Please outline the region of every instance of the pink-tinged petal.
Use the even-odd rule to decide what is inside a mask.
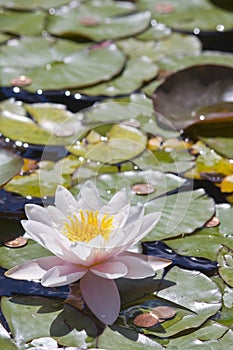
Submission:
[[[117,259],[118,262],[121,262],[127,266],[128,272],[124,277],[126,278],[135,279],[140,279],[152,276],[154,276],[155,273],[153,269],[149,263],[142,259],[140,259],[136,253],[135,256],[131,255],[118,255],[116,259]]]
[[[83,263],[87,260],[90,260],[90,258],[93,252],[93,247],[89,246],[89,245],[78,242],[72,242],[71,246],[70,247],[70,251],[76,256],[80,259],[81,259]]]
[[[31,220],[40,222],[46,225],[50,225],[50,221],[47,211],[44,207],[38,205],[32,204],[26,204],[25,207],[25,211],[27,218]]]
[[[64,187],[60,185],[57,188],[55,195],[55,206],[65,215],[69,215],[73,213],[77,208],[78,206],[77,202],[71,193]]]
[[[61,286],[76,282],[77,281],[85,275],[87,271],[87,269],[77,265],[67,264],[66,264],[62,266],[56,266],[47,271],[43,276],[41,282],[42,285],[48,287],[52,287]]]
[[[86,303],[95,316],[105,324],[110,325],[114,323],[118,316],[120,311],[120,298],[118,290],[114,281],[112,280],[102,278],[90,272],[81,279],[80,283],[80,287],[82,295]]]
[[[94,273],[96,275],[104,278],[111,279],[116,279],[125,276],[128,272],[128,270],[125,264],[116,260],[118,261],[107,261],[97,265],[94,265],[94,266],[90,268],[90,271]]]
[[[103,205],[103,202],[99,195],[99,193],[96,187],[91,181],[86,181],[82,187],[81,186],[80,192],[77,198],[78,205],[81,209],[86,210],[92,210],[96,211],[100,209]]]
[[[21,264],[10,269],[5,273],[6,276],[12,278],[16,279],[29,280],[36,280],[41,279],[44,274],[50,269],[55,266],[64,264],[64,261],[55,256],[47,256],[49,257],[45,257],[37,259]]]
[[[119,254],[119,259],[118,258],[116,259],[121,261],[121,257],[132,257],[139,258],[143,260],[149,264],[153,269],[154,272],[165,268],[171,264],[172,262],[173,261],[169,260],[152,256],[141,254],[139,254],[127,251],[128,252],[125,252],[120,255]]]
[[[34,240],[45,248],[47,249],[55,255],[64,260],[71,263],[78,264],[82,264],[82,258],[81,258],[71,251],[70,247],[72,242],[71,242],[64,236],[58,232],[54,229],[46,225],[30,220],[22,220],[22,224],[27,233],[27,236]]]

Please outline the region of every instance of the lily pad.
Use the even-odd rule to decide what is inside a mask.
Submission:
[[[79,138],[85,129],[75,115],[68,111],[64,105],[54,104],[36,104],[28,105],[17,102],[13,99],[9,99],[0,103],[0,118],[1,122],[0,131],[4,136],[12,140],[24,142],[35,145],[60,145],[71,144]],[[27,112],[31,113],[31,119],[28,115]]]
[[[72,8],[65,16],[61,13],[51,15],[48,17],[47,30],[49,34],[61,37],[70,38],[83,38],[95,41],[111,40],[121,38],[132,36],[144,31],[150,25],[151,15],[149,11],[139,12],[131,14],[117,15],[119,16],[111,17],[105,16],[105,10],[103,6],[103,16],[99,10],[96,14],[94,7],[87,11],[80,11],[79,6],[75,12]],[[90,18],[96,18],[95,24],[91,25],[84,24],[83,17],[90,16]]]
[[[3,349],[10,350],[17,350],[19,349],[14,343],[11,338],[9,334],[4,327],[0,324],[0,345]]]
[[[232,276],[233,268],[233,250],[229,248],[225,247],[223,247],[219,250],[218,255],[218,260],[219,268],[218,270],[221,277],[229,286],[233,287],[233,280]]]
[[[176,30],[181,30],[192,33],[196,27],[202,32],[213,32],[218,31],[219,33],[233,29],[232,20],[232,14],[231,9],[229,10],[224,9],[208,0],[190,0],[189,2],[177,0],[169,1],[164,4],[159,0],[139,0],[139,8],[142,9],[148,8],[152,13],[154,18],[159,21]]]
[[[186,56],[181,58],[179,57],[164,57],[159,63],[160,68],[166,72],[170,73],[173,72],[187,68],[196,65],[207,65],[211,64],[218,65],[222,65],[230,67],[233,67],[233,54],[226,52],[222,52],[213,50],[213,51],[204,50],[200,55],[192,56]]]
[[[8,150],[1,148],[0,151],[0,166],[1,170],[0,177],[0,186],[4,185],[6,183],[18,173],[19,173],[21,168],[23,164],[23,161],[21,157]]]
[[[206,350],[219,349],[231,346],[233,338],[233,333],[230,329],[215,322],[208,322],[202,327],[198,330],[189,334],[179,337],[175,339],[171,339],[166,349],[170,350],[177,349],[183,349],[187,348],[191,350],[201,349]]]
[[[98,338],[98,344],[100,348],[111,350],[117,350],[121,348],[125,350],[132,350],[130,349],[139,350],[161,350],[165,348],[155,341],[144,335],[130,330],[124,330],[124,332],[120,329],[114,326],[111,329],[107,327],[104,331]]]
[[[62,5],[64,5],[70,2],[70,0],[33,0],[29,2],[26,0],[19,1],[15,0],[14,0],[7,2],[3,0],[0,0],[0,6],[7,8],[19,10],[32,10],[40,8],[45,9],[49,9],[54,7],[58,7]]]
[[[69,340],[69,336],[72,331],[77,330],[76,337],[74,337],[71,346],[87,346],[86,342],[90,342],[92,337],[96,335],[96,331],[95,327],[89,319],[81,314],[78,310],[56,299],[32,296],[17,296],[12,298],[2,297],[1,304],[2,311],[7,321],[11,331],[13,339],[24,344],[36,338],[47,337],[51,337],[58,341],[61,337],[62,339],[61,345],[66,345],[65,336],[67,339],[67,343]]]
[[[102,198],[108,200],[118,191],[122,188],[126,187],[131,203],[135,204],[139,203],[143,204],[154,198],[166,193],[179,187],[184,183],[183,179],[177,176],[170,174],[165,174],[158,171],[148,170],[146,171],[128,171],[120,173],[114,174],[104,174],[96,177],[91,181],[94,181],[99,191]],[[141,183],[147,184],[153,187],[153,192],[149,194],[140,194],[133,190],[133,186]],[[71,189],[73,193],[77,193],[80,186],[78,186]],[[161,206],[159,210],[161,212]]]
[[[126,55],[130,57],[141,56],[146,56],[150,58],[155,62],[161,61],[164,58],[170,57],[174,57],[195,56],[201,54],[201,44],[199,40],[195,36],[176,33],[171,34],[158,40],[143,41],[136,38],[131,38],[117,41],[117,45]]]
[[[140,56],[128,60],[124,70],[120,76],[105,83],[99,84],[95,86],[79,90],[80,93],[88,95],[110,96],[114,96],[128,94],[132,93],[140,89],[144,83],[149,81],[157,76],[158,71],[158,67],[151,59],[146,56]]]
[[[206,195],[203,189],[197,189],[199,190],[181,192],[152,200],[146,204],[146,213],[157,211],[161,211],[162,213],[159,223],[156,226],[144,239],[144,241],[151,241],[162,240],[186,234],[191,234],[198,228],[202,227],[206,221],[207,221],[214,215],[215,209],[214,201]]]
[[[205,65],[201,66],[194,66],[180,71],[167,78],[164,83],[159,86],[156,90],[153,97],[154,106],[155,110],[165,116],[176,129],[183,129],[202,120],[202,116],[197,115],[197,110],[203,107],[219,103],[230,101],[230,97],[232,88],[233,69],[225,66],[211,65]],[[208,120],[211,124],[219,120],[209,117]],[[207,123],[206,118],[204,118],[204,122]],[[158,118],[159,123],[163,122]],[[167,102],[169,99],[169,105]]]
[[[221,294],[219,288],[212,280],[202,273],[195,271],[190,271],[176,267],[172,267],[166,275],[164,279],[160,283],[157,290],[151,293],[151,295],[145,295],[145,289],[140,299],[133,301],[133,306],[127,308],[122,312],[123,324],[121,318],[117,323],[126,328],[126,320],[129,328],[134,329],[146,335],[153,335],[162,338],[167,338],[179,334],[183,331],[198,328],[207,320],[218,312],[221,307]],[[143,310],[152,311],[154,307],[160,305],[166,305],[172,307],[176,311],[176,315],[174,318],[158,324],[153,327],[146,328],[133,326],[129,319],[132,312],[133,312],[135,318],[135,312],[139,313]],[[131,288],[135,288],[132,283]]]
[[[62,41],[49,38],[36,38],[27,37],[19,39],[15,39],[12,43],[8,42],[2,49],[0,64],[0,72],[2,79],[2,85],[7,86],[11,85],[11,80],[15,78],[23,75],[31,79],[31,83],[24,87],[28,90],[34,92],[38,90],[55,90],[71,88],[79,88],[109,80],[120,72],[124,66],[125,62],[125,55],[112,43],[108,43],[107,45],[87,47],[87,44],[78,44],[68,41]],[[24,53],[27,52],[26,59]]]
[[[30,240],[29,240],[27,244],[23,247],[15,249],[2,246],[0,248],[0,266],[5,269],[8,269],[25,262],[30,261],[36,258],[44,257],[52,255],[50,252],[34,241]]]
[[[68,150],[72,153],[78,156],[82,156],[88,159],[104,163],[113,164],[117,164],[131,159],[139,154],[145,149],[147,138],[142,132],[135,128],[127,125],[121,124],[114,124],[108,131],[106,136],[102,136],[105,139],[101,139],[100,133],[98,142],[88,143],[84,143],[84,141],[71,147],[68,147]]]
[[[27,175],[22,175],[16,176],[10,181],[5,185],[4,189],[7,191],[16,193],[26,197],[30,196],[33,197],[41,197],[54,196],[56,189],[58,185],[62,185],[67,188],[71,187],[72,182],[71,177],[72,174],[75,170],[81,163],[79,159],[73,156],[69,156],[62,159],[57,162],[47,161],[43,161],[38,164],[38,169],[32,172]]]
[[[0,30],[14,35],[41,35],[42,31],[44,30],[44,26],[46,18],[46,13],[38,11],[30,13],[28,12],[19,12],[9,11],[5,10],[0,13]],[[33,26],[30,24],[33,23]]]

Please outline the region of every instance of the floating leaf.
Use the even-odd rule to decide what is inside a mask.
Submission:
[[[161,61],[164,58],[173,57],[194,56],[201,54],[201,44],[199,40],[195,36],[176,33],[172,33],[156,41],[152,40],[148,41],[144,41],[132,38],[121,40],[117,42],[117,46],[123,51],[130,57],[141,56],[146,56],[150,58],[155,62]]]
[[[219,273],[222,278],[229,286],[233,287],[233,250],[229,248],[225,247],[223,247],[219,250],[217,259],[219,266]]]
[[[9,86],[13,78],[24,75],[31,78],[31,84],[25,87],[26,89],[34,92],[39,89],[44,90],[56,90],[70,88],[79,88],[105,81],[110,79],[121,71],[125,62],[125,57],[121,51],[112,43],[102,46],[95,46],[87,48],[85,44],[79,44],[68,41],[61,41],[57,39],[34,37],[23,37],[25,38],[15,39],[12,44],[10,42],[2,48],[0,64],[0,71],[2,79],[2,85]],[[27,54],[25,58],[25,51]]]
[[[62,339],[61,344],[66,345],[65,337],[66,338],[69,343],[69,336],[72,331],[77,330],[76,337],[72,337],[72,342],[71,346],[87,346],[86,342],[92,340],[87,338],[95,335],[96,331],[95,327],[89,319],[81,314],[78,310],[56,299],[32,296],[17,296],[12,298],[2,297],[1,305],[2,311],[10,327],[13,338],[16,342],[28,342],[36,338],[47,337],[51,337],[57,340]]]
[[[156,77],[158,70],[158,66],[149,58],[145,56],[138,57],[129,59],[124,70],[120,76],[106,83],[99,84],[95,86],[79,90],[81,93],[89,95],[111,96],[115,96],[120,95],[129,94],[140,89],[143,84],[147,82]]]
[[[65,16],[61,13],[48,16],[47,29],[49,34],[62,37],[83,38],[95,41],[100,41],[121,38],[135,35],[147,29],[150,23],[151,15],[149,11],[141,12],[125,15],[112,17],[106,17],[102,15],[100,11],[96,13],[93,7],[91,12],[80,11],[80,8],[77,8],[77,12],[72,9]],[[84,17],[96,18],[96,25],[86,25],[83,22],[83,15]],[[102,11],[105,11],[104,6]]]
[[[1,148],[0,151],[0,166],[1,170],[0,175],[0,186],[1,186],[6,183],[17,174],[20,170],[23,164],[23,161],[21,157],[8,150]]]
[[[210,1],[206,0],[192,0],[187,3],[186,1],[174,0],[173,1],[164,3],[159,0],[141,0],[139,3],[139,9],[147,9],[151,11],[153,16],[157,21],[161,22],[174,29],[193,33],[195,28],[202,32],[219,32],[230,30],[233,28],[232,21],[232,8],[229,2],[225,9],[223,8]]]
[[[94,180],[102,198],[108,200],[119,190],[124,187],[127,189],[128,195],[130,199],[132,204],[141,203],[145,203],[154,198],[166,193],[179,187],[184,183],[183,179],[177,176],[170,174],[165,174],[161,172],[157,171],[148,170],[146,171],[128,171],[120,173],[112,174],[105,174],[95,177]],[[147,185],[152,186],[153,190],[152,189],[151,193],[140,194],[133,190],[133,185],[143,184]],[[77,193],[79,186],[72,188],[72,193]],[[159,210],[161,212],[161,206]]]
[[[146,336],[130,330],[125,330],[123,331],[115,326],[111,329],[107,327],[104,331],[98,338],[98,346],[101,348],[111,350],[117,350],[121,348],[125,350],[132,350],[130,349],[139,350],[149,350],[153,349],[156,350],[160,350],[164,349],[163,346]]]
[[[128,160],[138,155],[145,149],[147,138],[142,132],[137,129],[133,127],[122,124],[114,124],[108,132],[104,140],[97,143],[84,143],[78,144],[68,148],[70,152],[78,156],[83,156],[87,159],[102,162],[102,163],[115,164]]]
[[[44,28],[44,24],[46,17],[46,13],[37,11],[38,12],[31,12],[33,13],[25,12],[3,11],[0,14],[0,30],[14,35],[41,35]],[[33,26],[30,24],[33,23]]]
[[[229,97],[231,93],[232,87],[233,69],[227,66],[209,65],[197,65],[177,72],[168,77],[156,90],[153,96],[154,107],[156,111],[165,116],[176,129],[183,129],[193,124],[202,122],[202,116],[199,117],[198,112],[199,109],[207,106],[216,105],[219,103],[230,101]],[[219,124],[219,120],[213,117],[206,118],[204,117],[203,123],[212,125],[215,122]],[[163,123],[163,121],[158,118],[158,122]],[[169,99],[169,105],[167,102]]]
[[[230,346],[233,339],[233,332],[226,327],[212,321],[205,324],[198,330],[189,334],[181,336],[175,339],[171,339],[166,349],[170,350],[177,349],[183,349],[187,348],[191,350],[201,349],[210,350],[215,349],[219,349]]]
[[[228,175],[230,176],[225,177],[222,182],[220,187],[222,192],[226,192],[229,193],[233,192],[233,175]]]
[[[9,248],[4,246],[0,247],[0,266],[5,269],[8,269],[25,262],[30,261],[36,258],[45,257],[53,254],[50,253],[50,252],[34,241],[30,240],[29,240],[27,244],[23,247],[15,249],[13,248]]]
[[[151,241],[162,240],[186,234],[191,234],[198,228],[202,227],[206,221],[208,221],[214,214],[215,208],[213,199],[206,196],[202,188],[194,191],[179,192],[175,194],[159,198],[146,203],[146,213],[159,211],[163,212],[159,222],[156,226],[144,239],[144,241]]]
[[[20,2],[17,0],[13,0],[9,2],[5,2],[4,0],[0,0],[0,5],[3,7],[20,10],[31,10],[40,8],[45,9],[49,9],[52,7],[58,7],[62,5],[64,5],[70,2],[70,0],[33,0],[29,2],[26,0],[21,0]]]
[[[38,163],[39,169],[37,169],[33,172],[28,175],[22,175],[16,176],[3,188],[7,191],[17,193],[23,196],[41,197],[54,196],[56,189],[58,185],[62,185],[69,188],[72,183],[71,179],[71,175],[80,164],[81,163],[76,157],[72,156],[67,157],[62,159],[55,163],[51,161],[46,161]]]
[[[57,104],[41,104],[23,105],[11,99],[0,102],[0,120],[1,122],[0,131],[4,136],[16,141],[25,142],[29,144],[40,145],[45,145],[49,146],[54,145],[59,145],[72,144],[82,134],[85,129],[75,115],[65,109],[65,106]],[[27,117],[27,111],[31,113],[34,119]]]

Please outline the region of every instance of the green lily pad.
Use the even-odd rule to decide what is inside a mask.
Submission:
[[[110,121],[114,123],[121,122],[133,125],[136,121],[136,125],[145,133],[148,133],[155,136],[162,136],[164,139],[179,136],[176,130],[170,130],[159,127],[159,126],[156,120],[156,116],[154,112],[151,99],[147,98],[144,94],[137,93],[139,94],[132,94],[128,97],[105,100],[101,101],[88,109],[82,113],[82,122],[84,125],[106,123]]]
[[[219,231],[223,236],[227,237],[229,236],[230,238],[233,234],[232,220],[233,210],[233,206],[229,204],[225,203],[221,204],[217,204],[216,207],[216,216],[219,218],[220,222]]]
[[[174,57],[195,56],[201,54],[201,44],[198,38],[194,37],[196,36],[173,33],[168,36],[162,38],[158,40],[143,41],[135,38],[131,38],[117,41],[117,45],[126,55],[130,57],[141,56],[146,56],[150,58],[155,62],[161,61],[164,58],[170,57]]]
[[[14,0],[7,2],[3,0],[0,0],[0,6],[7,8],[19,10],[32,10],[40,8],[43,9],[49,9],[54,7],[58,7],[62,5],[64,5],[70,2],[70,0],[33,0],[29,2],[26,0],[21,0],[20,2],[16,0]]]
[[[216,314],[221,307],[221,294],[216,284],[209,279],[208,277],[201,273],[196,271],[190,271],[174,267],[166,275],[166,280],[169,280],[174,283],[169,287],[161,290],[155,294],[159,297],[165,299],[184,307],[188,309],[195,314],[184,316],[184,318],[175,324],[167,328],[165,334],[160,332],[160,336],[164,337],[176,334],[183,330],[198,327],[210,317]]]
[[[29,144],[38,145],[62,145],[71,144],[76,141],[78,137],[80,137],[85,129],[81,124],[77,117],[66,109],[64,105],[46,103],[44,104],[36,104],[28,105],[17,102],[13,99],[9,99],[0,103],[0,122],[1,120],[0,132],[6,137],[10,138],[11,140],[24,142]],[[27,111],[31,114],[32,118],[28,118]]]
[[[200,137],[201,140],[207,144],[210,148],[215,150],[218,153],[225,157],[229,158],[233,158],[233,138],[231,137]]]
[[[174,150],[169,151],[161,150],[152,151],[148,149],[142,153],[138,158],[133,159],[134,165],[135,164],[140,168],[144,170],[150,169],[157,170],[164,172],[169,172],[177,174],[180,174],[184,172],[193,167],[194,163],[192,158],[187,150],[182,150],[178,151]]]
[[[12,43],[8,42],[2,49],[0,64],[0,72],[2,79],[2,85],[9,86],[12,79],[23,75],[31,79],[31,84],[24,87],[28,90],[34,92],[39,89],[44,90],[56,90],[70,88],[79,88],[109,80],[121,71],[125,63],[125,55],[112,43],[102,46],[94,46],[87,48],[85,44],[77,44],[72,42],[55,39],[26,37],[16,40]],[[25,58],[25,51],[27,54]]]
[[[108,200],[118,191],[124,187],[126,187],[131,203],[135,204],[139,203],[143,204],[154,198],[166,193],[179,187],[184,183],[183,179],[177,176],[170,174],[165,174],[158,171],[149,170],[145,171],[128,171],[120,173],[114,174],[105,174],[95,177],[94,181],[99,191],[102,198]],[[138,194],[133,190],[133,186],[141,183],[146,184],[154,187],[154,191],[149,194]],[[73,193],[77,193],[81,185],[76,186],[71,189]],[[161,211],[161,208],[157,211]]]
[[[46,17],[46,13],[37,11],[32,13],[26,12],[19,12],[9,11],[5,10],[0,13],[0,30],[11,34],[18,35],[40,35],[44,29],[44,25]],[[30,24],[33,23],[33,26]]]
[[[232,275],[233,269],[233,250],[227,247],[223,247],[219,250],[217,260],[219,265],[219,269],[218,270],[221,277],[229,286],[233,287],[233,273]]]
[[[5,42],[11,38],[11,35],[10,35],[0,32],[0,43],[4,43]]]
[[[157,21],[153,21],[152,19],[151,25],[148,29],[141,33],[137,35],[136,36],[137,39],[145,41],[150,40],[158,40],[162,38],[164,38],[170,35],[171,33],[171,29],[162,23],[158,23]]]
[[[214,201],[205,194],[203,189],[198,189],[198,190],[182,192],[164,197],[158,198],[146,203],[146,213],[159,211],[163,212],[159,222],[156,226],[144,239],[144,241],[151,241],[162,240],[186,234],[191,234],[198,228],[202,227],[214,214],[215,210]]]
[[[211,51],[205,50],[207,51],[203,51],[200,55],[192,56],[186,56],[181,58],[179,57],[164,57],[159,63],[160,68],[165,71],[168,72],[174,72],[196,65],[214,64],[215,65],[224,65],[229,67],[233,67],[233,54],[225,52],[215,51]]]
[[[34,241],[30,240],[28,240],[27,244],[23,247],[15,249],[2,246],[0,248],[0,266],[5,269],[8,269],[25,262],[30,261],[36,258],[44,257],[52,255],[50,252]]]
[[[189,271],[174,266],[166,275],[157,287],[157,290],[148,295],[146,293],[146,289],[141,291],[141,299],[133,299],[133,305],[125,309],[121,314],[122,315],[117,322],[123,329],[127,326],[147,335],[153,335],[162,338],[167,338],[179,334],[183,331],[198,328],[207,320],[218,312],[221,307],[221,294],[217,285],[209,278],[200,272],[194,271]],[[143,311],[151,312],[158,305],[164,305],[172,307],[176,312],[175,317],[167,320],[152,327],[136,327],[131,321],[137,314]],[[136,289],[135,283],[131,282],[131,295],[133,287]],[[124,287],[124,283],[121,292],[123,293]],[[155,283],[153,288],[156,288]]]
[[[147,9],[151,11],[153,16],[156,20],[164,23],[173,29],[191,32],[197,27],[200,31],[209,32],[217,31],[221,32],[233,29],[232,18],[232,14],[231,10],[228,11],[220,6],[217,6],[208,0],[191,0],[188,2],[184,0],[176,0],[170,1],[164,4],[159,0],[139,0],[138,5],[140,9]],[[167,8],[170,4],[170,10],[164,9],[167,3]]]
[[[51,161],[43,161],[38,164],[38,169],[28,175],[22,175],[16,176],[3,187],[7,191],[16,193],[26,197],[30,196],[33,197],[41,197],[54,196],[56,189],[58,185],[62,185],[67,188],[71,187],[72,182],[71,175],[75,170],[81,163],[79,159],[71,155],[67,157],[62,159],[55,163]]]
[[[107,133],[107,136],[102,136],[104,138],[103,142],[99,133],[99,139],[97,142],[84,144],[84,142],[68,147],[68,150],[72,153],[78,156],[82,156],[88,159],[105,163],[112,164],[116,164],[130,159],[138,155],[145,149],[147,138],[142,132],[135,128],[127,125],[121,124],[114,124]]]
[[[0,166],[1,170],[0,175],[0,186],[4,185],[6,183],[18,173],[19,173],[21,168],[23,164],[23,161],[21,157],[8,150],[1,148],[0,151]]]
[[[198,330],[189,334],[179,337],[175,339],[171,339],[166,349],[170,350],[177,349],[183,349],[187,348],[191,350],[203,349],[208,350],[216,349],[227,348],[231,345],[233,338],[233,332],[226,327],[217,323],[212,321],[213,322],[208,322],[202,327]]]
[[[120,329],[114,326],[110,328],[108,326],[98,338],[98,346],[101,348],[111,350],[117,350],[121,348],[125,350],[132,350],[130,349],[139,350],[150,350],[152,349],[157,350],[161,350],[165,348],[155,341],[146,336],[130,330],[124,330],[124,332]]]
[[[95,11],[95,7],[91,7],[86,11],[81,11],[79,6],[76,11],[73,9],[64,16],[63,14],[53,14],[48,17],[47,30],[49,34],[61,37],[70,38],[83,38],[95,41],[111,40],[135,35],[147,29],[150,23],[151,15],[149,11],[139,12],[131,14],[119,16],[111,17],[105,14],[105,8],[104,7],[97,12]],[[85,24],[84,19],[88,17],[95,20],[94,24]],[[104,13],[101,15],[101,10]]]
[[[156,77],[158,71],[158,67],[151,59],[146,56],[140,56],[128,60],[125,68],[120,77],[113,79],[106,83],[99,84],[95,86],[79,90],[80,93],[88,95],[113,96],[128,94],[140,89],[143,84],[147,82]]]
[[[33,296],[17,296],[9,298],[2,296],[1,305],[2,311],[7,321],[11,331],[13,339],[24,344],[36,338],[47,337],[51,337],[58,341],[62,338],[61,345],[78,346],[86,347],[88,342],[90,343],[92,338],[96,335],[96,328],[88,318],[84,316],[76,309],[56,299]],[[76,330],[76,337],[73,337],[72,344],[67,344],[71,332]],[[66,336],[67,341],[64,340]]]
[[[225,283],[222,278],[218,276],[213,276],[213,280],[219,287],[222,293],[223,297],[222,309],[221,310],[220,316],[217,321],[219,323],[229,327],[232,329],[233,325],[233,289],[227,285]]]

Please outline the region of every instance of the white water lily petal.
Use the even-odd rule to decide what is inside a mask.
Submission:
[[[119,263],[119,261],[123,263],[127,266],[128,271],[127,274],[123,277],[127,278],[136,279],[141,279],[152,276],[154,275],[154,271],[152,267],[144,260],[137,256],[140,255],[135,254],[135,256],[131,255],[129,255],[123,254],[125,255],[120,256],[122,255],[117,256],[117,260]]]
[[[61,211],[55,207],[50,205],[50,206],[47,207],[47,212],[49,217],[51,221],[51,226],[53,226],[53,227],[61,230],[65,221],[67,221],[67,217]]]
[[[99,320],[106,324],[110,325],[114,323],[118,316],[120,311],[120,298],[118,290],[114,281],[108,279],[102,278],[89,272],[81,279],[80,284],[80,289],[86,303],[91,310]]]
[[[44,274],[50,269],[55,266],[64,265],[64,261],[55,256],[47,256],[49,257],[45,257],[37,259],[21,264],[10,269],[4,274],[8,277],[10,277],[15,279],[30,280],[37,280],[41,279]]]
[[[114,194],[114,195],[107,204],[107,205],[102,208],[103,211],[112,213],[116,213],[119,211],[128,204],[128,202],[127,193],[125,188],[122,188],[122,189]]]
[[[62,259],[71,263],[82,264],[82,258],[81,258],[75,254],[73,254],[71,248],[70,250],[71,243],[66,237],[61,234],[57,232],[52,228],[41,223],[29,220],[22,220],[22,224],[27,233],[27,236],[34,240],[45,248],[52,252],[55,255]]]
[[[77,207],[77,202],[72,194],[64,187],[60,185],[57,188],[55,195],[55,204],[56,208],[60,210],[64,215],[68,215],[72,214]]]
[[[126,275],[128,271],[127,267],[124,263],[117,261],[108,261],[94,266],[89,270],[98,276],[109,279],[114,279],[122,277]]]
[[[77,199],[79,207],[83,210],[92,210],[97,211],[101,209],[103,205],[103,202],[96,187],[91,181],[87,181],[81,188],[78,196]]]
[[[136,234],[135,234],[134,230],[131,229],[131,232],[127,234],[126,239],[128,244],[129,241],[130,243],[130,245],[135,244],[141,240],[143,238],[155,227],[159,220],[161,216],[161,213],[159,212],[156,212],[145,215],[143,218],[142,224],[140,228],[140,232]]]
[[[50,221],[49,217],[45,208],[41,206],[33,204],[26,204],[25,207],[25,211],[26,215],[29,220],[37,221],[43,223],[47,225],[50,225]]]
[[[121,261],[122,257],[123,259],[126,257],[141,258],[139,259],[143,260],[152,267],[153,271],[155,272],[159,270],[163,269],[170,265],[172,262],[172,261],[167,259],[161,258],[156,257],[142,254],[138,253],[130,252],[128,251],[123,253],[119,256],[119,260],[117,257],[117,261]]]
[[[52,268],[43,275],[41,282],[42,285],[48,287],[54,287],[63,286],[77,281],[85,275],[87,271],[87,269],[77,266],[79,265],[65,264],[67,265],[60,266],[56,266]]]

